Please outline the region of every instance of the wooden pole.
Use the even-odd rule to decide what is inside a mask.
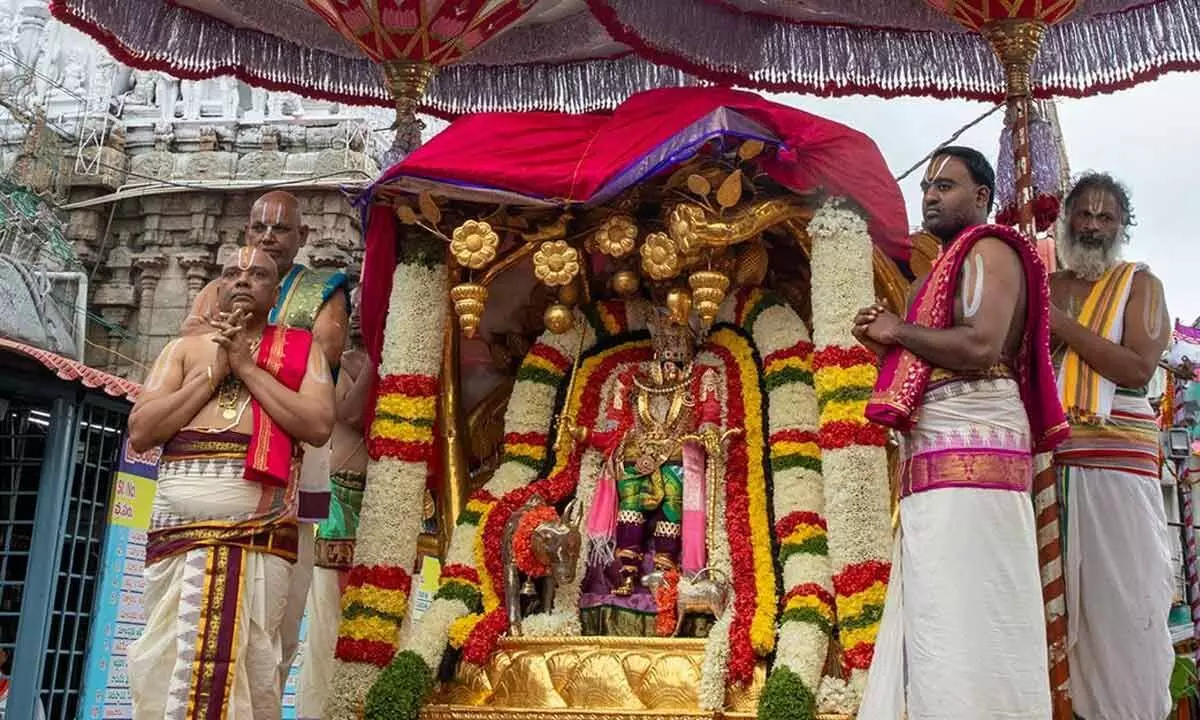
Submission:
[[[1038,457],[1033,489],[1047,635],[1049,669],[1054,720],[1073,720],[1073,715],[1069,692],[1069,668],[1066,649],[1067,633],[1067,616],[1062,551],[1059,497],[1056,473],[1051,457],[1047,454]],[[992,46],[1004,68],[1010,114],[1013,120],[1013,146],[1016,195],[1020,231],[1035,243],[1033,172],[1029,132],[1029,120],[1032,101],[1030,78],[1032,64],[1045,34],[1047,24],[1034,20],[1003,20],[989,23],[980,30]]]

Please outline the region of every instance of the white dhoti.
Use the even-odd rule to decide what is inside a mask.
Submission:
[[[128,650],[129,675],[136,720],[196,719],[220,716],[229,720],[277,720],[280,716],[280,679],[277,671],[281,652],[279,634],[295,550],[295,525],[289,489],[267,487],[244,479],[240,459],[191,459],[161,463],[145,571],[145,629]]]
[[[297,717],[301,720],[320,720],[324,709],[333,673],[334,658],[341,612],[341,571],[316,566],[313,570],[308,599],[309,624],[305,642],[304,660],[298,677],[296,701]]]
[[[904,495],[900,503],[901,535],[877,647],[858,720],[1048,720],[1051,715],[1046,638],[1033,509],[1028,490],[1033,476],[1028,423],[1015,382],[1004,380],[957,381],[933,389],[926,395],[916,427],[904,437]]]
[[[313,575],[313,563],[316,525],[302,521],[299,525],[298,540],[298,556],[291,575],[290,584],[286,592],[286,605],[280,628],[282,647],[279,670],[280,676],[285,682],[295,660],[299,646],[300,632],[304,617],[309,590]]]
[[[1157,468],[1157,430],[1146,398],[1119,392],[1114,399],[1113,418],[1104,427],[1073,427],[1072,437],[1058,455],[1073,463],[1109,467],[1060,466],[1060,492],[1065,501],[1066,528],[1065,561],[1070,689],[1074,712],[1086,720],[1163,720],[1172,709],[1169,685],[1175,657],[1167,616],[1175,593],[1167,526]]]
[[[295,660],[313,571],[316,525],[328,515],[330,499],[330,470],[331,450],[329,442],[320,447],[306,446],[300,472],[299,505],[298,509],[299,525],[299,551],[287,597],[287,606],[280,630],[283,644],[283,652],[280,665],[280,675],[285,681]]]

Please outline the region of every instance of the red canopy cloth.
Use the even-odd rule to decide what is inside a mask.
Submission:
[[[775,154],[765,153],[760,165],[772,179],[799,194],[818,190],[852,199],[867,213],[872,239],[891,256],[907,261],[911,250],[904,199],[875,143],[864,134],[843,125],[748,93],[724,88],[668,88],[636,94],[610,114],[574,115],[547,112],[487,113],[461,118],[398,164],[385,171],[360,200],[368,204],[377,194],[410,193],[426,189],[450,198],[532,205],[597,205],[608,201],[625,189],[687,160],[712,140],[756,138],[776,148]],[[362,290],[362,323],[369,351],[378,352],[396,258],[394,217],[389,209],[377,208],[368,215]]]

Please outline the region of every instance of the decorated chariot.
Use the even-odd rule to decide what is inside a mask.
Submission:
[[[871,144],[840,127],[738,93],[636,95],[610,117],[546,114],[467,116],[428,146],[386,172],[363,202],[369,235],[364,322],[382,377],[354,576],[344,607],[332,719],[371,718],[412,717],[434,691],[427,715],[585,716],[749,712],[765,717],[802,717],[818,708],[850,711],[869,661],[887,554],[884,436],[859,417],[871,364],[848,335],[849,312],[877,297],[897,306],[908,277],[930,261],[928,241],[908,252],[900,195]],[[807,0],[125,0],[51,0],[54,16],[90,34],[130,65],[193,79],[231,73],[256,86],[355,103],[396,104],[397,132],[389,164],[420,145],[419,107],[449,115],[499,109],[587,112],[611,109],[642,89],[710,83],[817,94],[912,95],[1006,101],[1008,109],[997,192],[1002,217],[1032,237],[1058,210],[1049,125],[1033,111],[1034,97],[1081,96],[1133,86],[1168,71],[1200,68],[1200,15],[1194,0]],[[1070,718],[1054,473],[1034,480],[1055,718]],[[438,597],[415,628],[404,623],[417,551],[446,557]]]
[[[422,493],[433,490],[443,521],[457,520],[444,553],[440,590],[367,695],[366,717],[412,717],[425,700],[424,717],[552,717],[811,716],[816,710],[853,714],[871,657],[889,573],[892,504],[885,431],[864,419],[864,406],[875,379],[875,357],[851,338],[849,318],[877,298],[901,306],[913,265],[929,264],[931,247],[913,252],[899,190],[872,141],[852,129],[745,93],[721,89],[668,89],[636,95],[610,115],[499,113],[464,117],[382,176],[363,198],[367,230],[362,327],[381,374],[369,443],[374,461],[348,599],[385,617],[404,613],[388,575],[398,541],[416,549]],[[389,627],[344,620],[337,654],[352,664],[390,656]]]

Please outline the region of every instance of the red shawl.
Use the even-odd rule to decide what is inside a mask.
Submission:
[[[262,409],[258,401],[252,398],[253,428],[245,462],[244,479],[269,485],[284,487],[289,483],[296,442]],[[275,379],[293,392],[299,389],[307,370],[309,355],[313,340],[311,333],[305,330],[268,325],[264,330],[256,359],[257,365],[272,374]]]
[[[1030,423],[1035,452],[1047,452],[1061,443],[1069,431],[1058,396],[1049,345],[1049,290],[1045,268],[1034,246],[1013,228],[997,225],[979,225],[964,230],[936,260],[926,282],[909,309],[906,322],[929,328],[947,328],[952,325],[957,286],[962,266],[975,242],[987,237],[999,238],[1014,249],[1021,259],[1029,292],[1024,336],[1013,367]],[[931,364],[898,344],[890,349],[884,359],[873,397],[867,407],[867,417],[873,422],[903,431],[912,426],[933,370]]]

